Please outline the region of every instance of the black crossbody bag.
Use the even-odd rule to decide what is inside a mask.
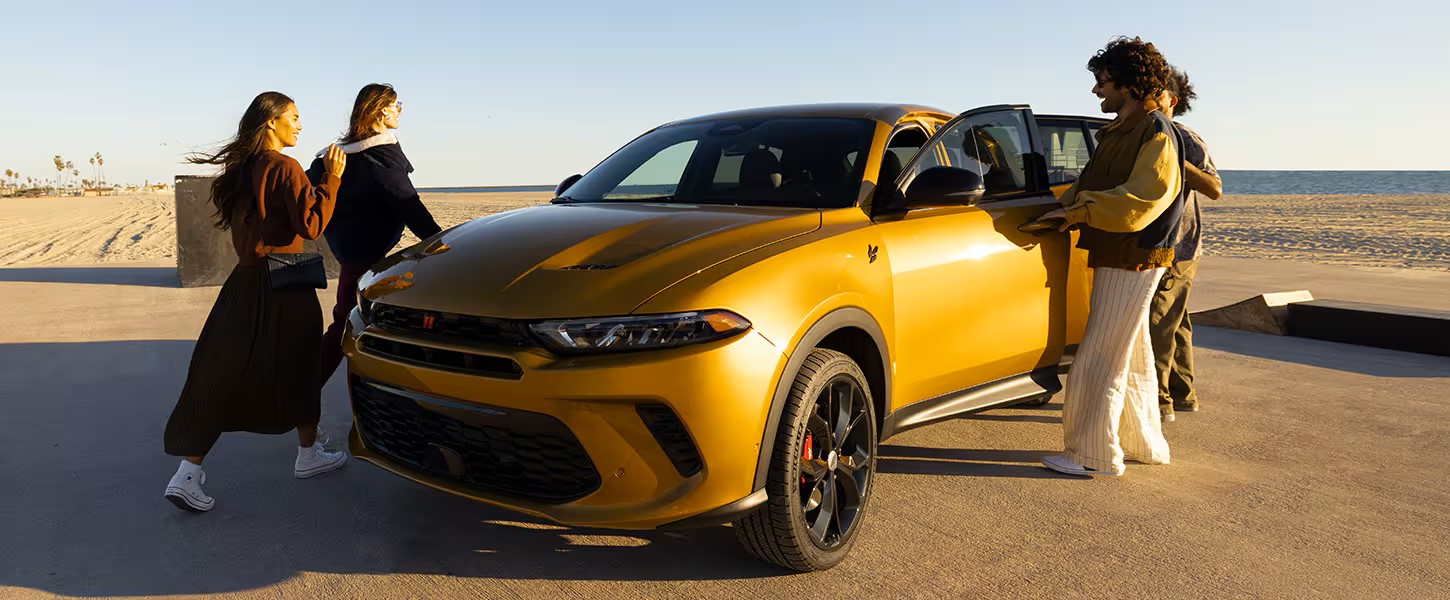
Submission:
[[[274,253],[265,255],[270,288],[274,290],[323,289],[327,287],[325,268],[322,255],[318,253]]]

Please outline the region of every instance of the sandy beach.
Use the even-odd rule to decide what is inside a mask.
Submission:
[[[1203,207],[1207,255],[1236,258],[1265,258],[1343,266],[1386,267],[1444,271],[1450,268],[1450,196],[1446,195],[1329,195],[1325,196],[1231,195]],[[174,260],[176,239],[173,196],[167,193],[112,197],[0,199],[0,224],[7,233],[0,241],[0,266],[87,264]],[[547,202],[549,193],[425,193],[424,200],[444,228],[488,214]],[[409,245],[417,240],[407,233],[399,245]]]

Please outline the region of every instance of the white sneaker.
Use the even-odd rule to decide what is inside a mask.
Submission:
[[[324,449],[321,444],[315,444],[310,447],[298,447],[298,453],[294,468],[294,476],[299,479],[311,477],[341,468],[346,463],[347,455],[344,451],[329,452]]]
[[[1108,471],[1101,471],[1089,468],[1073,461],[1064,456],[1057,455],[1043,458],[1041,462],[1045,467],[1058,472],[1074,475],[1099,476],[1119,476],[1123,473]]]
[[[214,498],[205,494],[201,487],[205,482],[206,476],[200,465],[196,465],[187,461],[183,460],[177,471],[173,476],[167,486],[164,497],[180,509],[193,512],[205,512],[211,510],[214,506]]]

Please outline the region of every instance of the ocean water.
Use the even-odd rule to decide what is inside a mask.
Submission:
[[[1268,171],[1224,170],[1219,172],[1223,182],[1223,191],[1228,194],[1450,194],[1450,171]]]
[[[1450,194],[1450,171],[1271,171],[1225,170],[1220,172],[1225,194]],[[518,192],[551,192],[555,187],[551,185],[529,186],[495,186],[419,188],[420,192],[443,193]]]

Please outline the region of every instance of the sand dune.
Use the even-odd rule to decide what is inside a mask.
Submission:
[[[1275,195],[1229,196],[1203,207],[1208,255],[1247,258],[1273,258],[1301,262],[1361,266],[1379,266],[1437,270],[1450,270],[1450,195],[1296,196]],[[169,193],[98,198],[0,199],[0,266],[79,264],[164,260],[175,256],[176,237],[173,198]],[[544,203],[551,196],[546,193],[470,193],[466,194],[428,194],[423,197],[440,224],[446,227],[488,214]],[[417,241],[407,233],[399,246]]]

